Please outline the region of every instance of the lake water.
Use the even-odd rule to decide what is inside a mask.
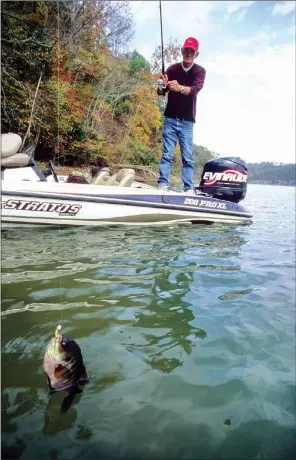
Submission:
[[[162,228],[58,229],[19,229],[2,231],[2,458],[20,458],[24,460],[109,459],[293,459],[296,446],[295,379],[295,187],[249,185],[246,204],[255,213],[252,225],[230,226],[223,225]],[[75,339],[81,347],[90,380],[69,411],[60,417],[61,393],[48,397],[47,383],[42,368],[43,350],[58,324],[62,325],[64,334]]]

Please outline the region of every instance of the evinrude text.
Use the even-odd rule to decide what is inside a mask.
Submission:
[[[204,185],[213,185],[217,182],[236,182],[240,183],[247,182],[247,174],[241,171],[233,169],[229,169],[222,172],[212,172],[208,171],[204,173],[203,177],[204,181]]]

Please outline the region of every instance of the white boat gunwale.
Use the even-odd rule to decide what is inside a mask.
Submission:
[[[133,198],[128,198],[125,196],[115,196],[104,194],[100,196],[81,193],[71,193],[47,192],[37,191],[31,192],[23,190],[19,191],[5,191],[3,195],[23,197],[51,199],[56,199],[66,201],[73,200],[85,202],[120,204],[125,204],[131,206],[150,207],[164,209],[177,209],[183,211],[188,211],[196,213],[211,213],[221,215],[226,215],[250,218],[253,216],[248,212],[242,211],[233,211],[224,209],[222,210],[204,207],[199,207],[198,205],[182,204],[183,205],[178,204],[155,202],[140,200],[144,195],[142,194],[137,196],[133,194]],[[199,198],[205,198],[212,202],[222,202],[222,200],[217,200],[214,198],[206,197],[206,198],[201,195],[183,195],[181,194],[171,195],[170,196],[198,199]],[[234,203],[224,201],[225,204],[234,208]]]
[[[151,186],[136,183],[134,169],[123,169],[112,175],[108,168],[101,168],[90,183],[78,179],[73,176],[59,180],[52,162],[49,162],[49,171],[43,171],[36,165],[32,154],[18,152],[22,142],[20,136],[11,133],[1,135],[2,148],[1,153],[2,211],[1,220],[2,226],[25,225],[75,226],[82,225],[165,225],[186,223],[190,224],[199,223],[211,224],[216,222],[240,224],[250,222],[253,216],[247,208],[239,203],[246,195],[247,169],[244,161],[235,157],[227,157],[209,161],[205,165],[200,184],[191,195],[173,190],[163,191]]]

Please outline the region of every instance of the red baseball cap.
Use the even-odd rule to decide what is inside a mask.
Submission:
[[[197,51],[199,47],[199,43],[198,40],[192,37],[190,37],[186,39],[184,43],[183,48],[191,48],[195,50],[193,51]]]

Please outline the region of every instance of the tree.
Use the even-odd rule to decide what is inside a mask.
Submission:
[[[135,50],[134,50],[130,57],[129,66],[130,71],[130,75],[135,78],[140,79],[143,73],[150,73],[150,65],[148,61],[140,54]]]
[[[129,159],[139,164],[152,164],[158,161],[161,150],[161,115],[153,85],[155,77],[151,72],[149,62],[135,50],[131,53],[127,48],[133,25],[129,13],[129,3],[106,0],[62,0],[52,1],[2,2],[2,132],[13,131],[19,133],[25,141],[38,140],[35,159],[53,158],[61,164],[84,164],[102,159],[111,162]]]
[[[105,1],[101,2],[106,19],[105,30],[105,37],[111,50],[113,55],[117,56],[121,54],[124,54],[127,49],[127,45],[134,35],[134,25],[131,14],[129,2],[125,1]]]
[[[3,102],[2,107],[2,118],[1,123],[2,131],[9,131],[23,132],[27,129],[31,116],[31,108],[37,97],[36,92],[41,77],[43,81],[49,78],[52,72],[51,66],[52,62],[52,52],[54,45],[54,40],[46,31],[45,24],[48,12],[46,7],[40,2],[2,2],[1,15],[1,39],[2,43],[1,56],[2,81],[1,90]]]
[[[277,164],[270,162],[262,162],[260,163],[248,163],[248,180],[252,182],[259,182],[279,184],[285,184],[296,185],[296,164]]]
[[[169,42],[163,46],[163,51],[164,57],[165,69],[174,62],[178,61],[180,54],[181,46],[176,39],[170,38]],[[161,74],[162,68],[162,55],[161,44],[155,50],[152,56],[151,61],[151,69],[152,73]]]

